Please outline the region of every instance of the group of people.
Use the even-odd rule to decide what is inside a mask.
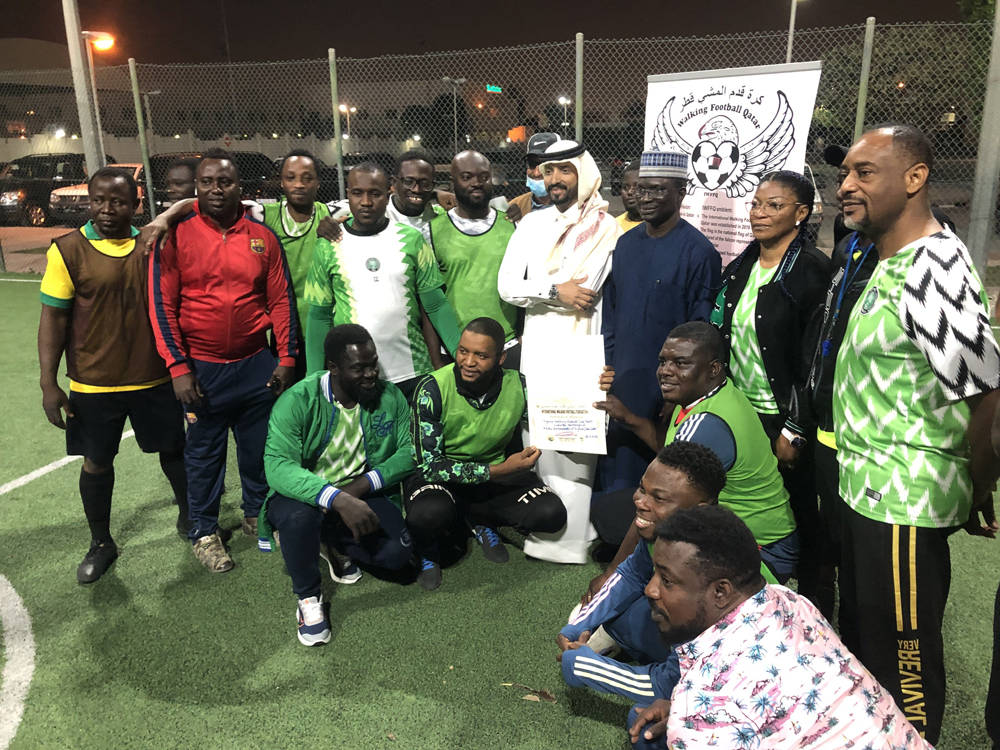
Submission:
[[[339,584],[355,583],[362,571],[410,571],[422,589],[441,586],[443,546],[472,537],[490,562],[508,561],[501,526],[523,533],[526,556],[561,563],[606,562],[557,636],[565,681],[632,698],[631,737],[636,747],[709,747],[725,736],[754,747],[925,747],[939,736],[944,704],[943,616],[950,580],[949,533],[996,534],[991,492],[1000,473],[1000,358],[982,285],[962,242],[933,217],[927,193],[933,160],[927,137],[909,125],[884,125],[868,132],[843,156],[838,196],[848,234],[828,258],[804,234],[815,196],[811,181],[790,170],[763,175],[746,206],[755,240],[725,268],[712,242],[679,214],[688,186],[688,155],[648,150],[622,176],[623,215],[610,217],[599,168],[584,146],[551,133],[533,134],[526,147],[526,194],[510,202],[494,199],[491,164],[483,154],[465,150],[451,161],[453,193],[435,190],[433,160],[420,150],[401,154],[391,174],[371,162],[350,169],[345,202],[322,204],[316,158],[294,150],[281,163],[282,198],[273,203],[242,202],[236,162],[220,149],[168,169],[169,210],[140,232],[131,226],[139,192],[130,174],[103,168],[89,179],[91,222],[53,242],[43,280],[39,348],[43,405],[49,421],[66,430],[68,454],[84,456],[79,489],[93,541],[76,574],[81,584],[97,582],[119,555],[110,529],[115,457],[127,417],[143,452],[157,452],[178,504],[177,526],[206,570],[220,573],[235,566],[218,523],[230,430],[237,445],[244,532],[265,552],[279,547],[297,599],[298,640],[309,647],[331,640],[330,613],[322,594],[322,568]],[[543,356],[521,359],[521,344],[603,334],[607,366],[594,375],[606,397],[593,405],[608,414],[607,455],[541,450],[527,441],[527,391],[547,366]],[[990,713],[1000,716],[1000,679],[995,658]],[[71,386],[67,396],[56,380],[64,353]],[[830,626],[839,587],[839,637]]]

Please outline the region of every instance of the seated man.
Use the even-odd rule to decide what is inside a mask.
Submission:
[[[441,579],[438,539],[450,532],[460,516],[469,524],[487,559],[499,563],[507,562],[508,554],[494,527],[508,525],[523,533],[559,531],[566,524],[566,510],[560,499],[531,471],[542,451],[532,446],[505,459],[505,449],[526,416],[527,403],[523,378],[518,371],[501,369],[504,358],[504,326],[491,318],[480,317],[470,322],[461,335],[454,363],[421,380],[414,394],[414,428],[417,471],[404,485],[407,522],[417,541],[423,568],[417,582],[428,591],[439,587]]]
[[[281,549],[298,601],[298,639],[307,647],[328,642],[331,634],[321,595],[319,563],[321,553],[330,565],[331,578],[342,583],[353,583],[361,577],[353,563],[396,571],[411,561],[413,549],[400,509],[399,482],[413,470],[408,402],[396,386],[379,379],[378,355],[372,338],[362,326],[347,324],[332,328],[325,338],[325,370],[306,377],[287,391],[274,405],[270,418],[264,458],[267,481],[272,490],[259,517],[259,549],[268,552],[273,548],[274,532],[280,533]],[[339,570],[335,550],[352,556]]]
[[[767,585],[759,573],[760,557],[754,535],[736,515],[720,507],[697,507],[675,513],[657,527],[653,558],[655,571],[645,591],[656,624],[665,642],[684,643],[678,647],[680,678],[670,700],[660,699],[638,714],[630,731],[634,748],[669,748],[752,747],[761,750],[840,750],[845,747],[916,750],[930,747],[895,705],[892,698],[841,641],[810,601],[779,585]]]
[[[677,680],[677,655],[660,638],[643,592],[653,572],[651,552],[656,526],[677,511],[701,505],[715,505],[726,482],[726,472],[719,458],[709,449],[696,443],[677,441],[664,446],[647,469],[635,494],[636,524],[641,541],[586,606],[578,607],[555,641],[563,652],[559,657],[567,684],[591,687],[599,691],[621,695],[644,705],[649,704],[650,690],[655,697],[669,697]],[[598,628],[602,629],[634,659],[645,666],[630,666],[595,653]],[[760,571],[769,581],[775,582],[763,564]]]
[[[718,503],[731,509],[747,523],[762,549],[760,555],[778,582],[785,582],[795,571],[800,546],[795,521],[777,462],[757,414],[745,395],[728,379],[722,359],[723,349],[719,332],[707,322],[689,322],[676,327],[669,334],[660,353],[657,376],[669,416],[666,424],[656,424],[653,420],[640,418],[631,412],[610,392],[606,401],[593,404],[630,429],[653,450],[679,439],[702,444],[714,450],[727,470],[727,481]],[[608,494],[593,504],[592,520],[603,540],[621,547],[605,575],[594,578],[585,601],[602,586],[616,566],[634,550],[639,539],[630,490]],[[607,368],[601,379],[603,390],[608,390],[615,373]]]

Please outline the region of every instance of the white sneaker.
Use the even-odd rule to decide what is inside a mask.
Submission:
[[[596,653],[612,658],[616,658],[621,652],[621,646],[612,638],[601,625],[596,631],[593,631],[586,645],[592,649]],[[579,613],[583,606],[578,603],[571,612],[567,622],[572,621]]]
[[[362,578],[362,573],[348,556],[342,555],[325,543],[321,543],[320,556],[328,565],[330,575],[333,581],[342,584],[354,584]]]
[[[296,614],[298,639],[304,646],[315,646],[328,643],[331,638],[330,624],[324,610],[322,596],[299,599]]]

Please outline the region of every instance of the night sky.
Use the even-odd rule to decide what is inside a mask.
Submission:
[[[222,6],[224,1],[233,61],[268,61],[326,57],[327,47],[334,46],[341,58],[503,46],[570,40],[578,30],[587,37],[619,39],[658,36],[694,36],[787,29],[789,9],[788,0],[721,0],[685,3],[665,0],[542,2],[412,2],[304,0],[297,2],[258,0],[79,0],[82,28],[112,32],[118,39],[114,52],[103,56],[107,64],[122,64],[131,56],[141,63],[225,62]],[[801,0],[797,12],[797,28],[862,24],[872,14],[880,22],[961,21],[956,0]],[[4,3],[2,36],[36,38],[66,44],[61,3],[49,1]]]

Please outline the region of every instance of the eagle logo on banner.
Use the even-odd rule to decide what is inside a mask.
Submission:
[[[777,91],[778,106],[771,123],[745,144],[740,143],[739,131],[731,118],[720,114],[710,114],[704,117],[698,131],[698,142],[693,146],[682,138],[675,127],[672,112],[676,96],[669,99],[657,119],[650,146],[654,150],[681,150],[690,156],[688,194],[699,187],[709,192],[724,191],[730,197],[742,197],[752,193],[764,174],[782,167],[790,154],[795,143],[792,110],[785,93]]]

